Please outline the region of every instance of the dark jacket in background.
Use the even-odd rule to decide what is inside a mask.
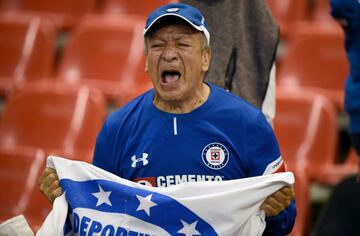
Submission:
[[[206,80],[211,82],[225,89],[225,76],[231,54],[234,48],[236,48],[237,56],[234,76],[232,82],[232,88],[231,92],[243,98],[259,108],[261,108],[268,87],[270,72],[274,59],[279,36],[278,27],[273,18],[267,5],[267,0],[180,0],[181,3],[192,5],[201,10],[205,17],[208,24],[211,37],[210,42],[212,49],[212,59],[209,71],[206,76]]]

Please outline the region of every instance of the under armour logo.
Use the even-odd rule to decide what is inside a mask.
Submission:
[[[148,154],[146,153],[142,153],[142,157],[141,158],[137,158],[135,155],[131,157],[132,162],[131,167],[134,168],[136,167],[138,162],[142,162],[144,167],[146,165],[150,162],[146,159],[148,158]]]

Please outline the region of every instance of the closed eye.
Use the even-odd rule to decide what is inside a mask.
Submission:
[[[151,45],[151,48],[157,48],[161,47],[161,44],[155,44]]]
[[[183,43],[179,43],[179,46],[184,47],[190,47],[191,45]]]

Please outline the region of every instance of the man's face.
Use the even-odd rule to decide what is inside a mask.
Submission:
[[[193,97],[202,86],[204,74],[208,69],[210,57],[210,51],[202,48],[202,33],[197,31],[187,24],[173,24],[161,27],[151,34],[150,36],[146,37],[147,53],[146,70],[150,76],[156,91],[156,98],[163,102],[172,102],[181,104],[191,100]]]

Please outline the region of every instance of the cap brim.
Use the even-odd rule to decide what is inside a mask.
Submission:
[[[188,23],[197,30],[203,32],[208,43],[210,46],[210,35],[208,31],[203,25],[199,26],[198,26],[194,24],[185,17],[179,14],[173,13],[167,13],[162,15],[161,15],[151,22],[151,24],[145,29],[144,30],[144,34],[142,35],[146,36],[146,34],[150,29],[158,20],[167,16],[175,16],[180,18]]]

